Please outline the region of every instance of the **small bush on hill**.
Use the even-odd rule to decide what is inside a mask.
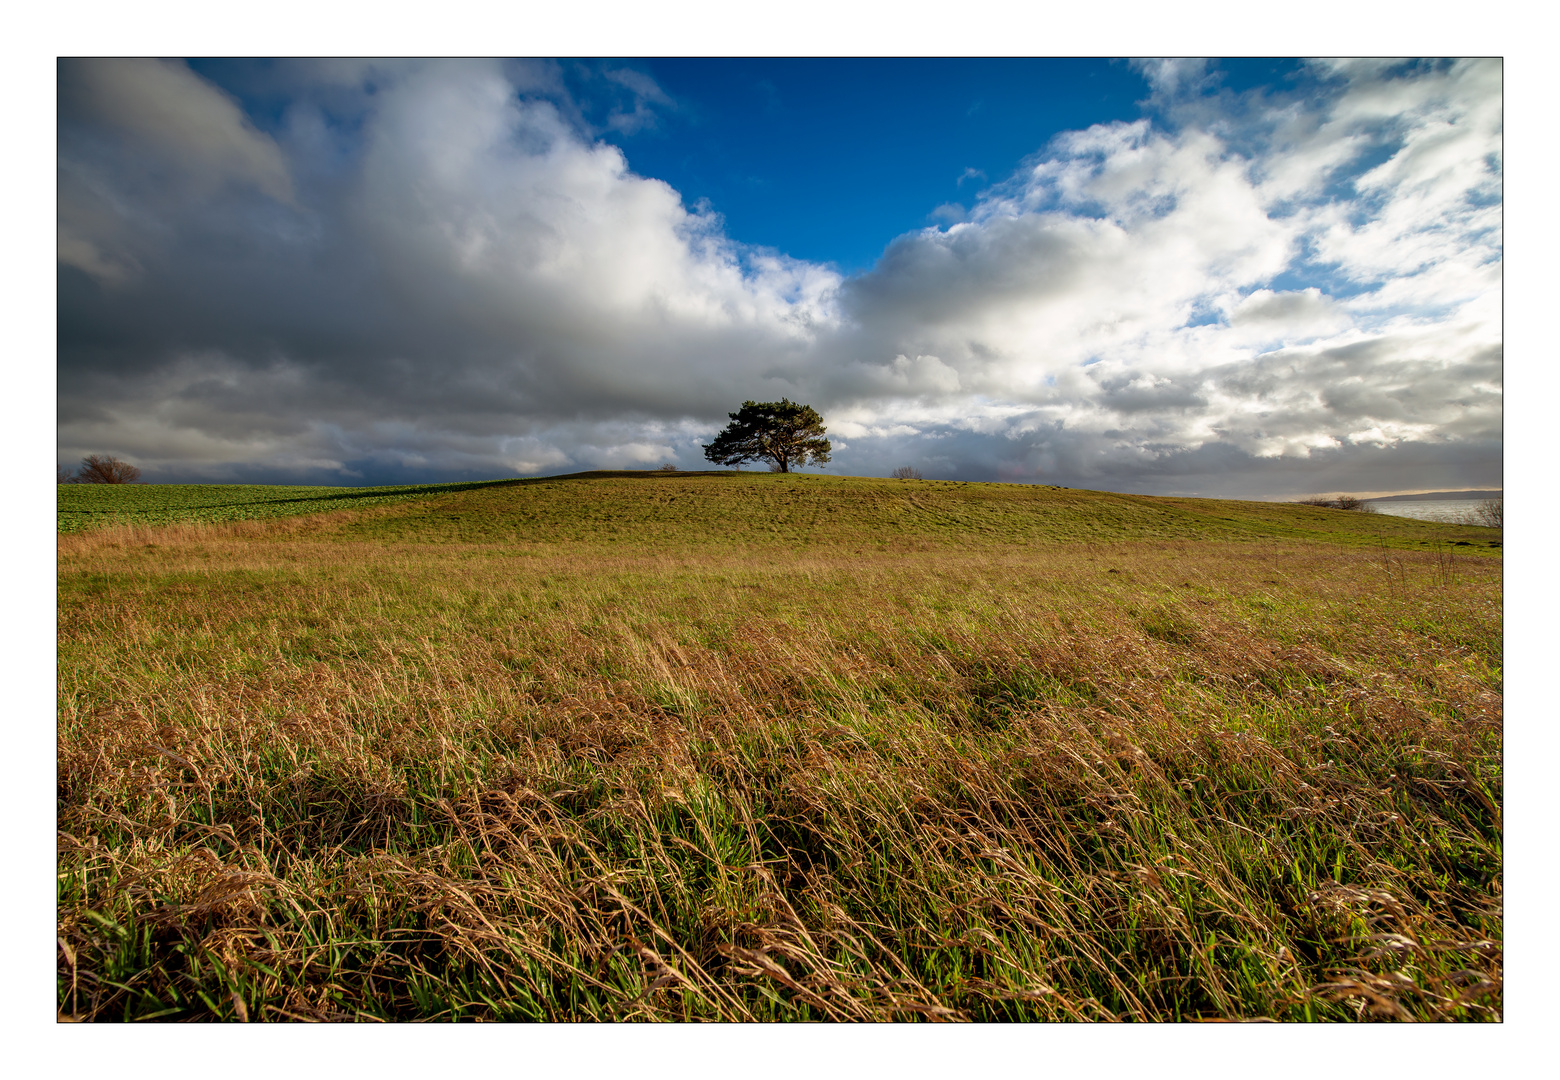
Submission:
[[[1340,495],[1330,499],[1321,497],[1316,497],[1297,500],[1300,505],[1304,505],[1345,510],[1366,513],[1375,513],[1379,512],[1373,504],[1352,496]]]
[[[73,475],[62,469],[58,472],[59,483],[100,484],[127,484],[140,482],[141,470],[137,467],[112,456],[92,454],[84,458],[78,471]]]

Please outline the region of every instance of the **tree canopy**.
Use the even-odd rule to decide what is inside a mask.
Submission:
[[[136,483],[140,481],[141,471],[138,467],[112,456],[93,454],[83,459],[80,469],[73,475],[62,471],[59,476],[60,483],[99,484],[119,484]]]
[[[704,446],[705,457],[712,462],[723,465],[739,465],[744,462],[763,459],[771,462],[783,473],[810,463],[819,464],[830,461],[831,444],[823,436],[825,432],[821,417],[813,407],[797,404],[783,398],[780,402],[745,401],[738,412],[728,414],[732,422],[709,444]]]

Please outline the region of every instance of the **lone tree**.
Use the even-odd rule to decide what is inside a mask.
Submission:
[[[821,464],[830,460],[831,442],[821,437],[826,433],[820,416],[812,407],[798,404],[783,399],[779,402],[758,403],[746,400],[738,412],[728,414],[732,422],[709,444],[704,446],[705,457],[711,462],[722,465],[738,465],[747,461],[762,459],[771,461],[782,474],[810,463]]]
[[[111,456],[92,454],[84,458],[78,473],[66,482],[86,484],[128,484],[140,482],[141,471],[138,467]]]

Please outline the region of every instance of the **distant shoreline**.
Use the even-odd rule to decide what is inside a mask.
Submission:
[[[1504,495],[1501,489],[1430,492],[1371,498],[1363,500],[1369,502],[1426,501],[1448,500],[1501,499]]]

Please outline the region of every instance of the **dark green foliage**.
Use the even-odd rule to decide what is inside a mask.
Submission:
[[[809,463],[820,464],[830,461],[831,444],[823,436],[825,432],[821,417],[812,407],[797,404],[783,398],[780,402],[758,403],[746,400],[738,412],[728,414],[732,422],[709,444],[704,446],[705,457],[716,464],[736,465],[755,460],[769,460],[784,474]]]

